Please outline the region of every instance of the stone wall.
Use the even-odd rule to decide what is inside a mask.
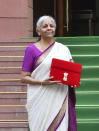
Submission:
[[[17,38],[24,37],[32,36],[33,26],[32,27],[33,19],[33,4],[32,0],[0,0],[0,39],[13,39]]]

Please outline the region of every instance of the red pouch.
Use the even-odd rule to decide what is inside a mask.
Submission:
[[[82,67],[82,65],[80,64],[66,61],[54,58],[53,57],[52,61],[50,73],[50,76],[54,76],[55,77],[51,80],[56,81],[61,81],[61,83],[71,86],[76,86],[78,88],[80,86],[80,82]]]

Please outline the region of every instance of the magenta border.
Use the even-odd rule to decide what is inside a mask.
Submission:
[[[65,113],[67,112],[65,112],[59,123],[55,129],[55,131],[58,129],[65,116]]]
[[[59,123],[55,129],[55,131],[57,130],[61,123],[65,115],[66,111],[65,112]],[[61,110],[60,108],[60,110],[54,119],[49,126],[47,130],[48,131],[50,127],[53,123],[53,122],[57,117]],[[65,100],[67,98],[67,94],[66,96],[66,98],[65,98],[63,103],[62,106],[64,104]]]

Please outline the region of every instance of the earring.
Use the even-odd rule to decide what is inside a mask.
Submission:
[[[40,36],[40,33],[37,34]]]

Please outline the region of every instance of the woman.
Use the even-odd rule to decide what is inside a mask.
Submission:
[[[22,82],[28,84],[27,95],[27,105],[26,105],[28,113],[28,116],[30,131],[76,131],[77,129],[76,125],[75,108],[75,95],[74,88],[69,87],[69,89],[67,85],[60,84],[60,81],[51,81],[52,77],[49,77],[52,58],[56,58],[69,61],[72,61],[72,57],[68,48],[60,43],[56,42],[53,37],[55,34],[56,25],[55,21],[52,17],[48,16],[43,16],[38,19],[36,30],[39,36],[40,36],[40,40],[33,44],[29,45],[26,49],[22,68]]]

